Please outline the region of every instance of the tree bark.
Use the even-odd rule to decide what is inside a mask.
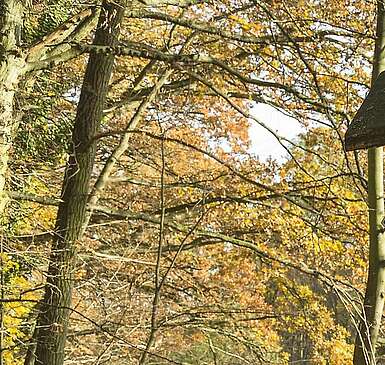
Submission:
[[[21,1],[15,0],[2,0],[0,3],[0,215],[2,215],[7,202],[7,195],[5,192],[5,187],[7,167],[9,156],[9,151],[12,143],[14,131],[17,125],[17,121],[14,114],[13,106],[15,91],[18,85],[19,79],[25,64],[25,59],[18,44],[20,31],[23,21],[23,16],[24,8]]]
[[[384,212],[383,153],[383,147],[371,148],[368,151],[368,192],[370,239],[369,245],[369,267],[366,291],[364,303],[364,310],[356,340],[353,363],[356,365],[376,365],[376,346],[384,307],[385,293],[385,238],[383,222],[384,218]],[[380,73],[385,70],[385,9],[382,1],[378,1],[377,8],[377,19],[376,40],[372,76],[372,85]]]
[[[91,175],[93,167],[96,148],[96,144],[93,140],[99,128],[109,82],[114,62],[114,55],[110,54],[91,52],[85,75],[72,134],[72,148],[64,178],[62,190],[62,202],[59,206],[56,223],[56,235],[53,244],[45,289],[45,293],[38,317],[35,335],[36,344],[35,357],[35,364],[54,365],[62,365],[64,360],[64,351],[70,312],[73,283],[73,274],[75,263],[76,244],[84,229],[85,216]],[[102,7],[97,30],[93,44],[111,46],[116,45],[124,8],[117,3],[104,1]]]

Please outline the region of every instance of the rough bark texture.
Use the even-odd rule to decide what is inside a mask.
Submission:
[[[350,124],[345,136],[345,148],[347,151],[382,146],[385,144],[385,121],[384,117],[385,111],[385,95],[383,91],[385,88],[385,72],[381,72],[377,79],[373,82],[369,93]]]
[[[110,54],[98,53],[91,53],[85,75],[73,130],[72,145],[73,150],[69,159],[64,179],[62,191],[62,202],[59,207],[56,225],[56,237],[53,244],[44,297],[38,319],[35,337],[36,342],[35,359],[35,364],[54,365],[61,365],[64,360],[64,351],[70,311],[73,282],[72,278],[75,262],[76,243],[80,239],[84,222],[91,175],[94,162],[96,145],[92,141],[99,128],[103,107],[114,62],[114,56]],[[94,41],[95,45],[115,45],[118,37],[123,8],[117,4],[104,1]]]
[[[14,129],[16,128],[17,123],[14,117],[13,103],[15,92],[17,88],[19,78],[25,64],[25,58],[22,54],[18,42],[23,19],[23,13],[24,9],[22,3],[16,0],[4,0],[0,2],[0,216],[3,212],[7,201],[7,197],[5,193],[5,188],[6,174],[10,148],[12,143]]]
[[[376,346],[384,308],[385,290],[385,236],[383,223],[384,215],[383,149],[383,147],[378,148],[371,148],[368,152],[368,191],[370,238],[369,259],[369,270],[364,305],[364,311],[357,335],[353,361],[354,365],[376,365]],[[376,44],[373,67],[372,78],[372,85],[380,73],[385,70],[385,10],[383,2],[378,1],[377,16]],[[384,114],[381,118],[385,118]]]

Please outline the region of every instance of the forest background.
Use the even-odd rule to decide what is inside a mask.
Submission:
[[[0,317],[0,365],[17,364],[221,364],[351,364],[356,330],[360,320],[368,263],[368,245],[366,153],[344,151],[343,135],[369,88],[375,33],[376,2],[366,1],[153,0],[118,2],[34,1],[0,0],[0,207],[2,215]],[[303,132],[293,140],[281,136],[251,112],[257,103],[267,104],[300,122]],[[271,133],[288,154],[286,161],[262,160],[250,152],[250,125],[256,122]],[[382,332],[377,347],[378,360],[385,354]]]

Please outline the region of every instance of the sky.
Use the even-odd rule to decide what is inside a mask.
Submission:
[[[252,108],[251,112],[255,117],[275,131],[279,135],[288,139],[293,139],[303,130],[298,121],[285,115],[274,108],[266,104],[257,104]],[[270,157],[280,162],[283,162],[287,156],[287,153],[272,134],[264,128],[257,124],[258,123],[250,119],[251,126],[249,132],[251,143],[250,152],[256,154],[261,161],[265,161]]]

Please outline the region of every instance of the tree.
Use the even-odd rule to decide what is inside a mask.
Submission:
[[[16,122],[14,118],[13,103],[14,94],[19,80],[19,77],[25,65],[25,60],[20,55],[20,32],[22,25],[24,12],[24,8],[21,2],[12,0],[10,1],[2,1],[0,4],[0,26],[1,40],[0,59],[1,63],[0,88],[1,98],[0,102],[1,136],[1,149],[0,188],[1,200],[0,209],[2,213],[6,203],[5,193],[4,191],[9,150]]]
[[[76,251],[76,245],[84,230],[89,185],[93,168],[96,149],[96,142],[94,138],[98,131],[102,117],[104,103],[114,63],[114,54],[92,52],[88,64],[85,75],[72,134],[72,148],[65,174],[62,191],[62,202],[59,206],[56,223],[55,236],[48,272],[44,298],[42,302],[37,322],[35,355],[37,364],[62,364],[64,360],[64,348],[67,334],[68,320],[70,312]],[[101,13],[93,45],[113,46],[117,43],[124,6],[119,4],[103,2]]]
[[[383,230],[384,209],[383,162],[384,157],[382,146],[377,148],[370,148],[368,152],[368,188],[370,239],[369,258],[369,268],[366,292],[364,304],[364,310],[359,331],[357,335],[354,357],[354,364],[376,364],[376,349],[382,317],[384,305],[385,273],[382,262],[384,256],[385,238]],[[384,35],[385,10],[383,2],[378,2],[377,7],[377,21],[376,40],[372,76],[372,82],[373,84],[379,74],[385,70],[384,49],[385,40]]]
[[[343,133],[353,111],[359,105],[370,60],[364,57],[374,41],[366,26],[372,22],[372,5],[331,3],[322,7],[318,2],[176,1],[133,1],[125,12],[120,43],[114,46],[92,45],[78,39],[60,40],[53,45],[74,54],[115,55],[116,65],[109,89],[101,130],[91,139],[99,142],[91,178],[82,191],[90,194],[89,225],[81,240],[85,197],[80,201],[79,220],[73,225],[76,236],[54,237],[55,247],[76,248],[80,262],[75,266],[71,251],[69,263],[74,282],[73,305],[66,304],[65,317],[70,313],[67,356],[79,362],[164,362],[283,363],[291,361],[348,364],[352,353],[351,334],[365,271],[366,229],[365,214],[366,162],[358,153],[351,157],[343,153]],[[17,247],[24,247],[23,255],[35,264],[30,269],[35,276],[46,269],[46,253],[56,207],[60,203],[56,231],[72,233],[67,220],[70,187],[82,174],[66,175],[69,185],[60,183],[65,147],[65,127],[75,110],[74,97],[83,71],[84,57],[36,76],[31,91],[18,90],[22,97],[38,99],[40,108],[25,115],[15,140],[10,195],[19,201],[10,206],[12,232],[7,231],[13,259],[19,258]],[[256,102],[265,102],[297,118],[306,130],[293,142],[278,134],[251,112]],[[287,150],[288,162],[260,161],[250,152],[249,124],[256,123],[269,130]],[[62,308],[47,307],[47,293],[37,329],[43,322],[55,325]],[[62,284],[56,260],[62,255],[47,257],[58,278],[50,276],[49,283]],[[57,361],[62,361],[64,331],[51,337],[61,345]],[[30,64],[29,69],[40,70],[48,63]],[[55,199],[61,184],[65,202]],[[88,110],[81,99],[78,112]],[[49,146],[54,136],[55,152]],[[45,312],[53,316],[43,321]],[[63,318],[63,330],[69,321]]]

